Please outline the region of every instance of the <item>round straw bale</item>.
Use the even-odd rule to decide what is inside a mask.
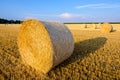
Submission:
[[[81,28],[83,29],[88,27],[87,26],[86,24],[81,24]]]
[[[99,28],[103,25],[100,23],[98,23],[96,27],[96,29],[101,29]]]
[[[57,22],[37,21],[39,20],[29,19],[31,20],[25,20],[20,28],[18,38],[18,45],[20,53],[22,59],[25,64],[29,65],[39,71],[43,73],[47,73],[50,69],[57,65],[68,58],[72,53],[74,48],[74,41],[71,33],[65,25]]]
[[[96,29],[96,24],[92,24],[94,23],[90,24],[87,26],[91,29]]]
[[[100,29],[101,29],[101,32],[106,33],[108,33],[112,31],[113,29],[113,27],[108,23],[103,23]]]

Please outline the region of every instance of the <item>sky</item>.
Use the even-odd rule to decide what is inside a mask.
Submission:
[[[120,0],[1,0],[0,3],[0,18],[10,19],[17,20],[33,19],[46,20],[52,21],[69,22],[120,22]]]

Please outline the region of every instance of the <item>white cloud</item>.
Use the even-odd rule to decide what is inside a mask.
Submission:
[[[85,18],[85,15],[81,14],[77,14],[67,13],[64,13],[57,15],[61,18],[66,19],[79,18]]]
[[[66,22],[70,22],[83,21],[90,21],[95,20],[100,18],[96,17],[92,16],[94,15],[83,14],[79,14],[64,12],[66,13],[56,14],[26,14],[26,18],[25,19],[33,18],[42,20],[55,21]]]
[[[59,15],[59,17],[64,18],[69,18],[73,17],[73,15],[69,13],[63,13]]]
[[[91,4],[78,6],[74,7],[77,9],[88,8],[116,8],[120,7],[120,4],[110,4],[101,3],[97,4]]]
[[[86,15],[80,14],[76,14],[70,13],[64,12],[66,13],[56,14],[27,14],[27,17],[25,18],[59,18],[66,19],[79,18],[85,18]]]

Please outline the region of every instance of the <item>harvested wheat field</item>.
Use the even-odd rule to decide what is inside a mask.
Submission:
[[[75,44],[75,46],[73,54],[66,60],[52,69],[46,74],[45,75],[41,75],[41,73],[30,66],[29,65],[25,65],[22,61],[22,59],[18,50],[17,40],[18,32],[20,26],[17,25],[16,27],[11,25],[11,26],[0,25],[0,80],[88,80],[102,80],[100,79],[107,80],[119,80],[120,78],[120,30],[117,30],[119,26],[117,26],[118,24],[112,27],[116,30],[115,31],[110,33],[104,34],[103,32],[102,34],[100,30],[88,30],[90,29],[85,30],[77,29],[70,29],[74,38]]]

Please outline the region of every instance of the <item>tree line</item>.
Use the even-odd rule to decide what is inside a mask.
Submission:
[[[9,20],[1,18],[0,19],[0,24],[19,24],[23,21],[19,20]]]

